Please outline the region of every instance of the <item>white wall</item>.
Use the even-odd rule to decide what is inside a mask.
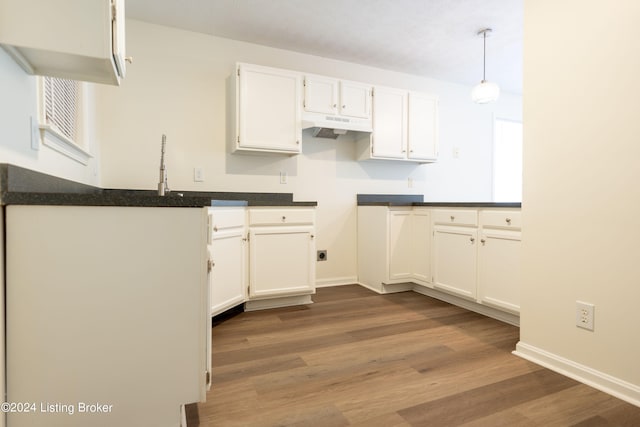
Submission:
[[[640,341],[638,337],[640,289],[640,250],[638,224],[640,201],[638,194],[638,160],[640,156],[638,108],[640,89],[640,56],[635,54],[640,33],[640,3],[634,0],[620,0],[603,6],[600,2],[537,0],[525,0],[524,89],[523,288],[521,314],[521,350],[557,369],[561,369],[613,391],[640,406]],[[589,332],[575,326],[576,299],[595,304],[595,331]]]
[[[318,279],[322,282],[353,280],[356,275],[356,193],[423,193],[428,201],[486,201],[491,199],[491,156],[493,115],[521,120],[521,97],[504,94],[497,104],[486,106],[474,105],[469,98],[470,88],[424,77],[405,74],[158,26],[131,20],[127,22],[127,51],[134,59],[120,88],[98,87],[97,92],[102,169],[102,183],[104,187],[154,189],[157,185],[161,134],[168,134],[167,163],[170,188],[184,190],[292,192],[296,200],[318,200],[318,249],[329,249],[328,261],[318,264]],[[295,157],[270,157],[227,154],[225,138],[225,80],[232,72],[236,62],[245,62],[434,93],[440,97],[441,160],[433,165],[402,164],[391,162],[356,162],[353,138],[348,135],[337,140],[316,139],[306,132],[303,137],[303,154]],[[193,167],[204,167],[205,183],[193,183]],[[288,172],[289,184],[279,184],[279,171]],[[460,147],[460,159],[452,159],[453,146]],[[408,188],[407,181],[410,176],[414,181],[414,188]]]
[[[99,180],[99,150],[92,135],[93,121],[93,98],[92,93],[95,85],[87,84],[88,96],[88,149],[94,157],[86,166],[59,153],[44,145],[39,144],[37,149],[31,149],[31,118],[38,119],[38,104],[37,81],[36,77],[26,74],[4,50],[0,48],[0,162],[12,164],[45,173],[80,182],[91,184],[97,184]]]

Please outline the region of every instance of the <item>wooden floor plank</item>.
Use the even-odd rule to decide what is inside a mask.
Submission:
[[[518,328],[413,292],[379,295],[357,285],[318,289],[312,305],[242,313],[220,321],[213,329],[213,385],[205,403],[198,404],[198,418],[201,426],[265,426],[373,426],[390,427],[463,425],[467,427],[498,426],[640,426],[640,409],[510,354],[519,338]]]

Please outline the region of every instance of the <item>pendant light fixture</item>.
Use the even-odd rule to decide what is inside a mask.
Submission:
[[[500,88],[496,83],[488,82],[486,79],[486,37],[492,32],[492,28],[486,28],[479,31],[477,35],[483,37],[483,78],[481,82],[473,88],[471,95],[472,100],[477,103],[482,104],[490,103],[496,101],[500,94]]]

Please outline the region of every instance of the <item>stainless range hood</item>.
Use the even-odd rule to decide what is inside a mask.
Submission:
[[[313,137],[337,139],[339,135],[343,135],[350,131],[355,132],[359,132],[372,133],[372,123],[371,118],[360,118],[335,115],[331,115],[303,112],[302,129],[306,129],[313,128]]]

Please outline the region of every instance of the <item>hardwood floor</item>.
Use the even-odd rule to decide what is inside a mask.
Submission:
[[[510,354],[518,339],[518,328],[412,292],[378,295],[357,285],[318,289],[314,305],[243,313],[215,325],[213,329],[213,385],[206,402],[197,406],[200,426],[383,426],[572,426],[576,427],[607,426],[640,426],[640,408],[634,406]]]

